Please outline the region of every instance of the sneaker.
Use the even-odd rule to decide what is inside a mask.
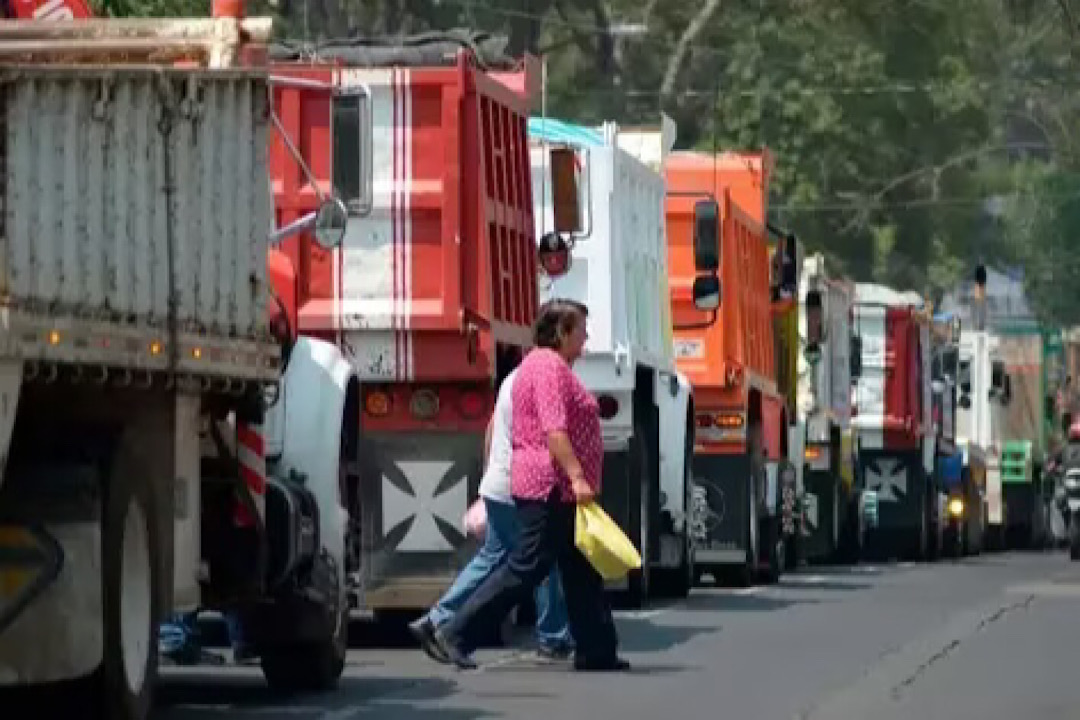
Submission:
[[[450,664],[450,659],[440,646],[435,637],[436,629],[433,623],[425,616],[409,624],[408,629],[428,657],[442,664]]]
[[[462,670],[472,670],[477,669],[478,665],[470,656],[466,654],[453,642],[444,635],[441,630],[436,629],[433,634],[433,638],[435,643],[448,659],[450,663]]]
[[[574,652],[574,647],[563,644],[550,645],[539,645],[536,651],[537,656],[542,660],[552,662],[559,662],[568,660]]]

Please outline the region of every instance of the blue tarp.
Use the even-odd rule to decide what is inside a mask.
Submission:
[[[569,145],[581,147],[601,147],[605,144],[603,135],[595,129],[551,118],[531,117],[528,121],[528,132],[531,137],[551,143],[565,143]]]

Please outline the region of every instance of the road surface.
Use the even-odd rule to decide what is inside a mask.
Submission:
[[[688,601],[618,614],[623,650],[635,667],[626,675],[575,674],[567,666],[543,664],[527,651],[502,649],[481,651],[482,670],[466,674],[434,664],[414,649],[369,647],[351,652],[345,680],[337,694],[289,701],[268,695],[256,668],[172,671],[160,692],[156,720],[365,720],[480,720],[490,718],[554,720],[655,720],[659,718],[731,718],[735,720],[963,720],[1053,720],[1080,717],[1080,616],[1080,563],[1070,564],[1062,553],[993,555],[928,565],[894,565],[802,570],[773,587],[742,590],[698,589]]]

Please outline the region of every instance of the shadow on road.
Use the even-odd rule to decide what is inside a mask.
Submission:
[[[693,611],[716,612],[742,612],[755,613],[774,612],[786,609],[796,605],[817,604],[821,601],[810,599],[791,599],[781,598],[764,595],[740,595],[725,593],[710,593],[700,591],[692,594],[681,606],[682,609]]]
[[[349,720],[365,718],[424,720],[435,718],[442,720],[467,720],[491,717],[491,713],[475,709],[459,708],[417,707],[418,703],[438,702],[454,694],[457,687],[453,681],[440,678],[343,678],[336,692],[306,696],[289,696],[271,692],[259,677],[242,676],[224,677],[194,676],[168,679],[159,689],[153,720],[213,720],[249,716],[264,720],[333,717]]]
[[[870,583],[846,582],[833,579],[814,580],[809,579],[805,580],[787,579],[782,579],[776,587],[784,589],[803,590],[848,591],[858,591],[867,590],[875,586]]]
[[[683,644],[695,637],[707,634],[713,634],[721,630],[721,626],[683,626],[659,624],[650,619],[620,618],[617,622],[619,633],[621,651],[640,653],[667,651]]]

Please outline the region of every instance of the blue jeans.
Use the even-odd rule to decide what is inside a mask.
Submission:
[[[441,599],[429,612],[427,618],[437,627],[441,627],[455,614],[482,583],[508,560],[511,551],[517,543],[520,529],[514,505],[484,498],[487,521],[487,529],[484,544]],[[536,636],[539,643],[546,648],[572,647],[573,643],[568,624],[568,615],[557,568],[553,568],[547,580],[534,591],[537,610]]]

